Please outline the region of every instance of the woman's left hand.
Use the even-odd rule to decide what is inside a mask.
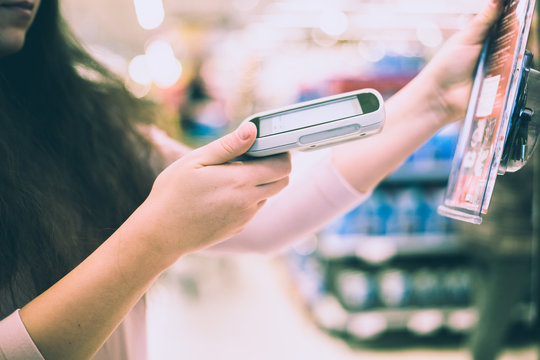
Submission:
[[[437,106],[445,116],[440,117],[444,124],[458,120],[464,117],[471,91],[476,66],[486,37],[488,33],[501,14],[504,5],[504,0],[490,0],[484,10],[473,18],[466,27],[452,36],[429,63],[424,70],[421,75],[425,80],[430,82],[437,96],[434,98]]]

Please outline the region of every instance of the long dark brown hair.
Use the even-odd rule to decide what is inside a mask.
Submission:
[[[150,146],[135,129],[135,122],[146,121],[152,117],[154,107],[137,100],[126,91],[121,81],[92,59],[76,41],[66,27],[60,15],[58,0],[43,0],[34,23],[29,30],[23,49],[16,54],[0,59],[0,318],[4,317],[48,288],[79,263],[112,234],[115,230],[144,199],[150,190],[154,175],[148,160],[151,152]]]

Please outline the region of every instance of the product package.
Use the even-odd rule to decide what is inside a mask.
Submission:
[[[497,175],[501,175],[508,171],[516,171],[523,166],[532,153],[536,143],[538,118],[534,110],[540,110],[535,99],[540,97],[540,92],[533,94],[540,83],[540,77],[538,72],[530,68],[532,61],[532,54],[525,50],[535,6],[535,0],[506,0],[504,7],[503,14],[486,41],[478,64],[468,108],[458,140],[443,204],[438,209],[439,214],[460,220],[478,224],[482,222],[482,214],[487,214]]]

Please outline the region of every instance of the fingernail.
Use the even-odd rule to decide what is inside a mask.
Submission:
[[[239,136],[242,140],[246,140],[249,139],[251,131],[249,129],[251,125],[249,123],[245,123],[240,126],[237,131]]]

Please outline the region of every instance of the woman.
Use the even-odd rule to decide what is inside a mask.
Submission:
[[[92,357],[106,359],[145,359],[143,294],[159,274],[185,254],[210,247],[212,251],[275,251],[356,206],[378,183],[439,128],[463,116],[471,86],[473,71],[484,37],[500,11],[502,1],[493,0],[466,28],[455,35],[419,76],[386,103],[387,119],[384,131],[375,137],[333,148],[332,152],[325,154],[287,187],[291,167],[288,154],[247,162],[233,161],[250,147],[255,138],[255,129],[250,123],[204,147],[190,151],[151,126],[140,125],[152,117],[151,107],[133,99],[115,78],[86,55],[60,24],[58,0],[0,0],[0,162],[0,319],[0,359],[83,359]],[[156,178],[157,171],[170,163]]]

